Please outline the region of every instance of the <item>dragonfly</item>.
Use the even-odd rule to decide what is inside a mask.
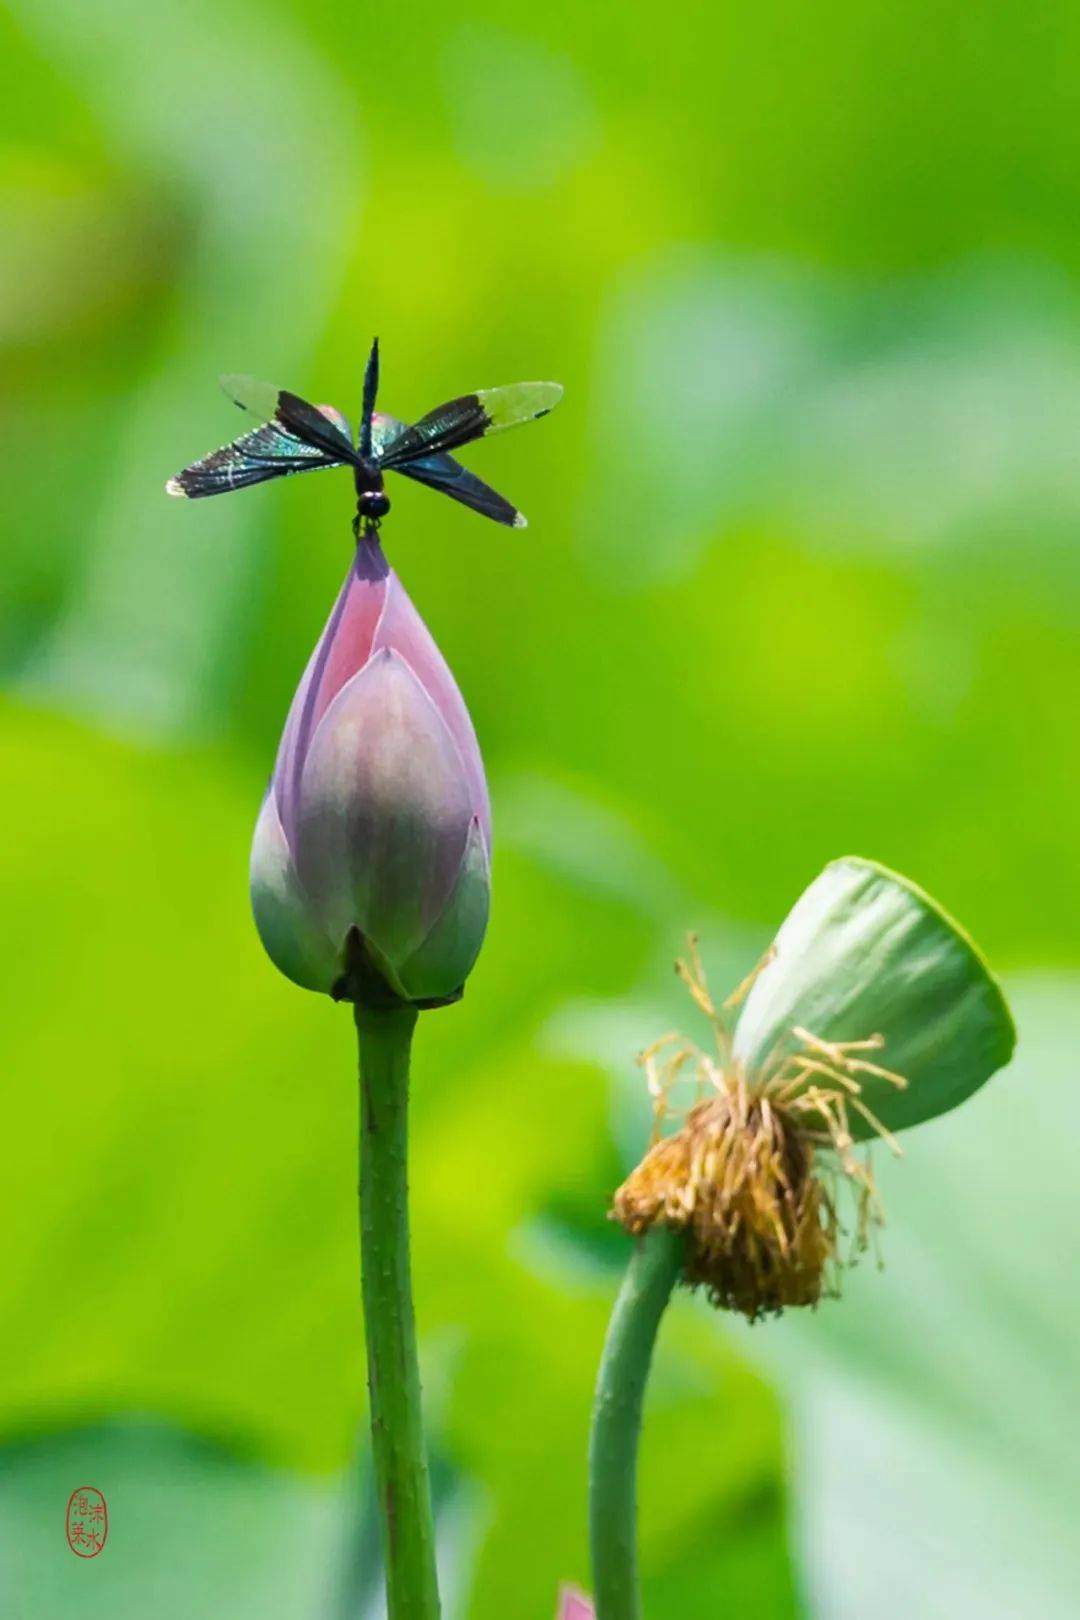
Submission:
[[[361,418],[355,443],[346,416],[330,405],[314,405],[293,393],[234,374],[220,378],[227,396],[259,424],[183,469],[165,484],[167,494],[195,500],[297,473],[346,466],[352,470],[357,504],[352,526],[356,540],[374,535],[391,508],[383,474],[391,470],[440,491],[490,519],[515,528],[524,528],[528,521],[516,507],[456,460],[451,452],[477,439],[547,415],[562,398],[562,386],[553,382],[528,382],[478,391],[452,399],[410,424],[375,409],[379,383],[379,343],[375,338],[365,370]]]

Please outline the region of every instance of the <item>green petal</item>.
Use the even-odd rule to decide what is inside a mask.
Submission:
[[[258,933],[268,955],[281,972],[301,987],[330,994],[344,968],[343,950],[335,948],[300,885],[271,792],[266,795],[256,827],[252,850],[250,874],[252,906]]]
[[[831,863],[802,895],[776,935],[773,958],[755,981],[740,1011],[732,1049],[749,1076],[774,1073],[787,1055],[804,1049],[795,1027],[832,1042],[856,1041],[880,1034],[883,1048],[859,1055],[907,1078],[905,1090],[872,1073],[856,1072],[865,1105],[892,1132],[951,1110],[1012,1057],[1016,1032],[1002,992],[970,938],[928,895],[904,878],[871,861],[850,857]],[[874,1128],[852,1108],[848,1120],[856,1140],[873,1136]]]
[[[461,988],[478,955],[487,925],[490,902],[490,865],[483,834],[477,822],[472,827],[454,889],[434,927],[418,949],[400,968],[400,981],[406,995],[413,1000],[431,999],[452,994]]]

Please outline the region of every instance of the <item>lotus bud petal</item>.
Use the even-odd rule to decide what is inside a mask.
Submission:
[[[283,973],[306,988],[364,1000],[374,983],[379,994],[421,1005],[456,999],[477,956],[486,927],[490,886],[490,813],[481,757],[468,713],[450,671],[375,540],[361,540],[344,585],[294,698],[254,840],[251,881],[254,915],[265,949]],[[359,962],[368,989],[359,988]]]
[[[595,1620],[595,1611],[591,1600],[577,1588],[565,1584],[560,1590],[556,1620]]]

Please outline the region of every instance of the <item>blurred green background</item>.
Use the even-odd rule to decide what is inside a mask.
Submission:
[[[908,1136],[905,1162],[880,1166],[889,1215],[883,1276],[865,1264],[843,1299],[809,1318],[739,1331],[691,1301],[670,1313],[657,1360],[643,1457],[643,1558],[652,1620],[737,1611],[746,1620],[1068,1620],[1080,1589],[1080,1464],[1069,1438],[1080,1315],[1067,1261],[1080,1203],[1070,1152],[1080,1121],[1073,1070],[1080,1031],[1077,707],[1080,700],[1080,17],[1067,2],[793,4],[345,7],[326,0],[6,0],[0,20],[3,545],[2,1170],[7,1236],[0,1303],[0,1609],[8,1619],[349,1620],[380,1613],[366,1452],[355,1228],[353,1045],[349,1014],[280,980],[259,951],[245,893],[249,837],[287,705],[350,555],[348,478],[292,481],[193,507],[164,499],[163,479],[235,430],[215,374],[244,369],[356,412],[366,347],[382,337],[385,407],[405,417],[470,387],[552,375],[568,392],[551,421],[469,452],[470,464],[526,509],[531,529],[510,535],[416,486],[396,486],[387,548],[467,695],[490,769],[497,839],[492,932],[463,1004],[422,1020],[415,1072],[414,1215],[418,1298],[449,1616],[548,1620],[560,1578],[586,1583],[584,1450],[591,1382],[624,1248],[603,1210],[647,1131],[635,1050],[676,1023],[701,1036],[670,972],[685,929],[699,927],[718,989],[744,973],[800,890],[833,855],[864,852],[913,875],[963,919],[1008,979],[1021,1029],[1018,1061],[957,1115]],[[67,1494],[84,1482],[105,1490],[113,1526],[102,1558],[72,1559],[62,1536]]]

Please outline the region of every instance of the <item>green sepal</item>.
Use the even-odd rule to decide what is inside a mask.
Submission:
[[[847,856],[830,864],[802,895],[778,931],[771,959],[756,978],[739,1012],[733,1038],[733,1055],[751,1081],[779,1073],[789,1056],[806,1049],[796,1028],[829,1042],[850,1042],[881,1035],[882,1047],[859,1055],[905,1078],[904,1089],[869,1071],[855,1072],[864,1104],[889,1131],[901,1130],[949,1110],[968,1097],[1012,1057],[1016,1031],[1002,991],[968,934],[928,896],[910,881],[869,860]],[[856,1141],[874,1136],[874,1127],[852,1107],[847,1120]]]

